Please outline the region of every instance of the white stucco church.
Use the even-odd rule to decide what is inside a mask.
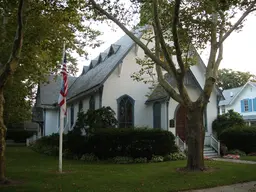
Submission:
[[[67,100],[68,109],[66,130],[71,130],[75,123],[78,111],[82,110],[86,112],[89,108],[96,109],[105,106],[110,106],[116,113],[116,117],[119,123],[119,127],[127,128],[133,126],[140,127],[159,128],[170,131],[184,140],[185,136],[186,116],[185,110],[175,101],[170,97],[160,85],[157,85],[155,89],[150,92],[149,85],[142,82],[134,81],[130,76],[135,72],[139,71],[140,67],[136,62],[136,58],[144,58],[144,51],[139,47],[126,35],[124,35],[96,58],[92,60],[89,66],[84,66],[82,73],[79,77],[69,77],[69,86]],[[42,135],[49,135],[58,131],[59,125],[59,108],[57,104],[61,80],[60,76],[55,80],[53,76],[49,76],[49,84],[40,84],[38,90],[35,107],[37,121],[41,123],[42,131]],[[199,55],[197,55],[197,65],[192,66],[186,75],[184,82],[190,96],[195,101],[201,92],[204,85],[206,67]],[[221,93],[216,86],[211,95],[205,114],[205,125],[206,137],[212,133],[212,121],[217,117],[218,109],[218,100],[221,96]],[[175,87],[175,82],[171,77],[165,76],[169,82]],[[144,33],[136,30],[135,35],[140,38]],[[149,92],[150,96],[146,96]]]

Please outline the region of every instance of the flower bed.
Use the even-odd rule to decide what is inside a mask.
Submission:
[[[223,158],[230,159],[240,159],[240,155],[229,154],[224,156],[223,157]]]

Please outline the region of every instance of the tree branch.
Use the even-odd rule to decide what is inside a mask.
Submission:
[[[218,56],[214,66],[213,73],[216,78],[218,70],[218,69],[221,62],[223,58],[223,43],[222,43],[219,45]],[[221,12],[219,13],[222,21],[221,24],[220,28],[219,41],[220,43],[220,41],[223,37],[225,28],[225,17],[223,13],[224,12]]]
[[[158,36],[160,44],[166,60],[169,65],[176,80],[177,80],[178,76],[176,68],[174,62],[172,60],[171,56],[170,56],[164,39],[163,34],[160,23],[158,13],[158,0],[153,0],[153,9],[154,21],[156,25],[157,30],[155,30],[156,37],[157,36]]]
[[[16,36],[15,37],[12,49],[9,59],[6,64],[3,65],[0,72],[0,87],[3,87],[5,84],[9,76],[9,75],[13,74],[16,69],[19,60],[21,49],[22,49],[23,33],[23,18],[22,14],[24,5],[24,0],[20,0],[19,3],[18,11],[17,26]]]
[[[185,67],[182,58],[182,52],[180,48],[179,39],[177,31],[177,26],[179,22],[179,13],[181,0],[175,0],[175,5],[173,15],[172,29],[174,45],[176,50],[176,53],[177,61],[181,70],[182,78],[184,77],[185,73]]]
[[[235,30],[248,15],[252,12],[256,10],[254,7],[256,3],[256,1],[254,1],[242,15],[232,27],[225,33],[218,43],[218,47],[222,44],[231,33]]]
[[[164,78],[163,75],[161,68],[159,65],[156,65],[156,69],[158,80],[160,84],[172,98],[176,101],[180,103],[183,103],[183,101],[181,97]],[[158,57],[160,57],[160,44],[158,36],[155,36],[155,55]],[[155,32],[156,28],[153,24],[154,30]]]
[[[163,62],[152,53],[142,41],[138,38],[131,32],[120,22],[114,17],[106,11],[99,6],[94,0],[92,0],[88,1],[92,4],[92,7],[100,13],[104,15],[109,19],[111,20],[123,30],[130,38],[144,50],[145,54],[147,54],[149,58],[151,58],[155,63],[159,65],[168,72],[172,72],[171,71],[170,67]]]

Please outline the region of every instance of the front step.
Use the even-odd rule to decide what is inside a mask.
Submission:
[[[207,157],[213,158],[214,157],[219,157],[218,153],[211,147],[209,146],[204,146],[204,156]]]

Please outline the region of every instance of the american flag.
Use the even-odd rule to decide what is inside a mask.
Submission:
[[[63,60],[62,69],[61,74],[62,72],[62,81],[60,93],[58,103],[60,105],[60,109],[64,112],[62,113],[60,114],[64,114],[64,118],[65,117],[67,113],[66,106],[66,98],[68,90],[68,79],[66,63],[66,54],[64,49]]]

